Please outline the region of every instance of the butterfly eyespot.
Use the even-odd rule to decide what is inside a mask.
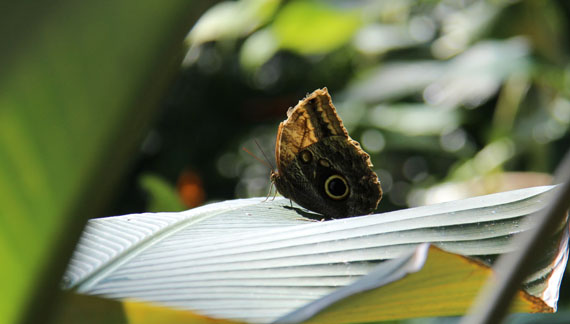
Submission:
[[[331,198],[336,200],[340,200],[346,198],[349,193],[349,189],[347,181],[341,176],[337,175],[332,175],[326,179],[324,186],[326,194]]]
[[[301,160],[305,163],[309,163],[312,159],[312,154],[308,151],[304,151],[300,153]]]

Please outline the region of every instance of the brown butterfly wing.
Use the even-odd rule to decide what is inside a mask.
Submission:
[[[326,88],[314,92],[288,112],[288,119],[279,125],[276,147],[276,157],[278,170],[271,177],[280,193],[306,208],[330,217],[339,218],[371,213],[375,210],[382,194],[377,176],[371,169],[372,165],[368,154],[362,150],[357,142],[351,139],[336,112]],[[346,195],[335,196],[331,194],[333,188],[346,188]]]
[[[276,159],[277,165],[290,163],[301,150],[317,142],[323,138],[330,136],[342,136],[349,139],[348,133],[342,123],[336,112],[329,94],[327,88],[323,88],[315,91],[297,104],[294,108],[290,108],[287,113],[288,119],[280,123],[276,142]]]

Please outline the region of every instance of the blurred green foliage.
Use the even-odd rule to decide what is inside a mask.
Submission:
[[[192,170],[202,177],[207,200],[266,195],[269,187],[269,169],[240,149],[244,147],[262,156],[253,141],[257,141],[272,161],[277,124],[286,117],[285,112],[307,93],[324,86],[328,87],[339,112],[352,137],[360,142],[371,156],[385,193],[380,207],[382,211],[516,188],[550,183],[550,175],[569,146],[570,102],[570,67],[568,59],[568,27],[569,5],[563,1],[322,1],[243,0],[218,3],[202,16],[187,37],[188,50],[179,79],[165,100],[163,114],[143,148],[138,170],[131,176],[134,184],[141,172],[153,172],[175,183],[183,170]],[[132,192],[121,198],[114,213],[134,211],[121,206],[142,196]]]
[[[140,184],[143,189],[144,190],[149,193],[149,200],[147,206],[147,210],[150,212],[157,212],[180,211],[184,209],[182,202],[179,198],[178,195],[173,187],[161,177],[150,174],[145,174],[140,177]]]
[[[286,110],[316,88],[328,87],[339,113],[352,136],[370,153],[385,192],[378,211],[384,211],[518,188],[552,183],[551,174],[570,145],[570,89],[569,30],[570,4],[565,1],[485,1],[481,0],[401,1],[301,1],[243,0],[220,2],[204,14],[187,37],[188,50],[178,80],[164,100],[162,114],[142,147],[140,156],[124,192],[109,215],[148,210],[149,191],[135,190],[139,177],[148,171],[174,185],[188,169],[201,177],[207,201],[266,195],[269,189],[269,168],[243,151],[243,146],[260,156],[267,155],[273,164],[274,143],[278,123],[286,118]],[[263,147],[261,153],[254,142]]]

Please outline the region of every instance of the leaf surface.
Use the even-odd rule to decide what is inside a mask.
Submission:
[[[381,214],[322,222],[309,220],[319,216],[297,207],[290,207],[289,200],[280,198],[270,201],[258,198],[222,202],[179,213],[151,213],[90,220],[69,267],[63,285],[79,292],[120,299],[131,298],[194,311],[210,316],[259,323],[270,322],[353,283],[386,264],[385,260],[400,258],[412,252],[419,243],[431,243],[440,249],[431,248],[425,266],[419,272],[365,293],[345,296],[319,316],[330,314],[323,323],[336,319],[339,323],[422,316],[458,315],[464,311],[490,271],[484,263],[463,257],[472,256],[491,263],[497,255],[516,249],[510,243],[510,237],[533,226],[535,219],[528,216],[545,205],[554,187],[537,187]],[[530,312],[555,310],[559,285],[567,257],[567,228],[562,225],[560,233],[553,233],[551,251],[537,259],[537,271],[525,282],[529,292],[523,292],[516,310]],[[363,299],[370,300],[360,317],[341,317],[338,312],[351,303],[361,303]],[[385,303],[385,298],[394,302],[383,311],[377,311],[379,301]],[[440,303],[435,301],[437,296],[443,298]]]

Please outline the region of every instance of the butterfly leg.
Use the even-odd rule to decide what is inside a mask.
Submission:
[[[272,190],[274,186],[274,182],[272,180],[270,186],[270,187],[267,195],[265,200],[263,200],[265,201],[263,202],[268,201],[269,198],[271,194]],[[274,197],[273,200],[275,197],[274,195]]]

